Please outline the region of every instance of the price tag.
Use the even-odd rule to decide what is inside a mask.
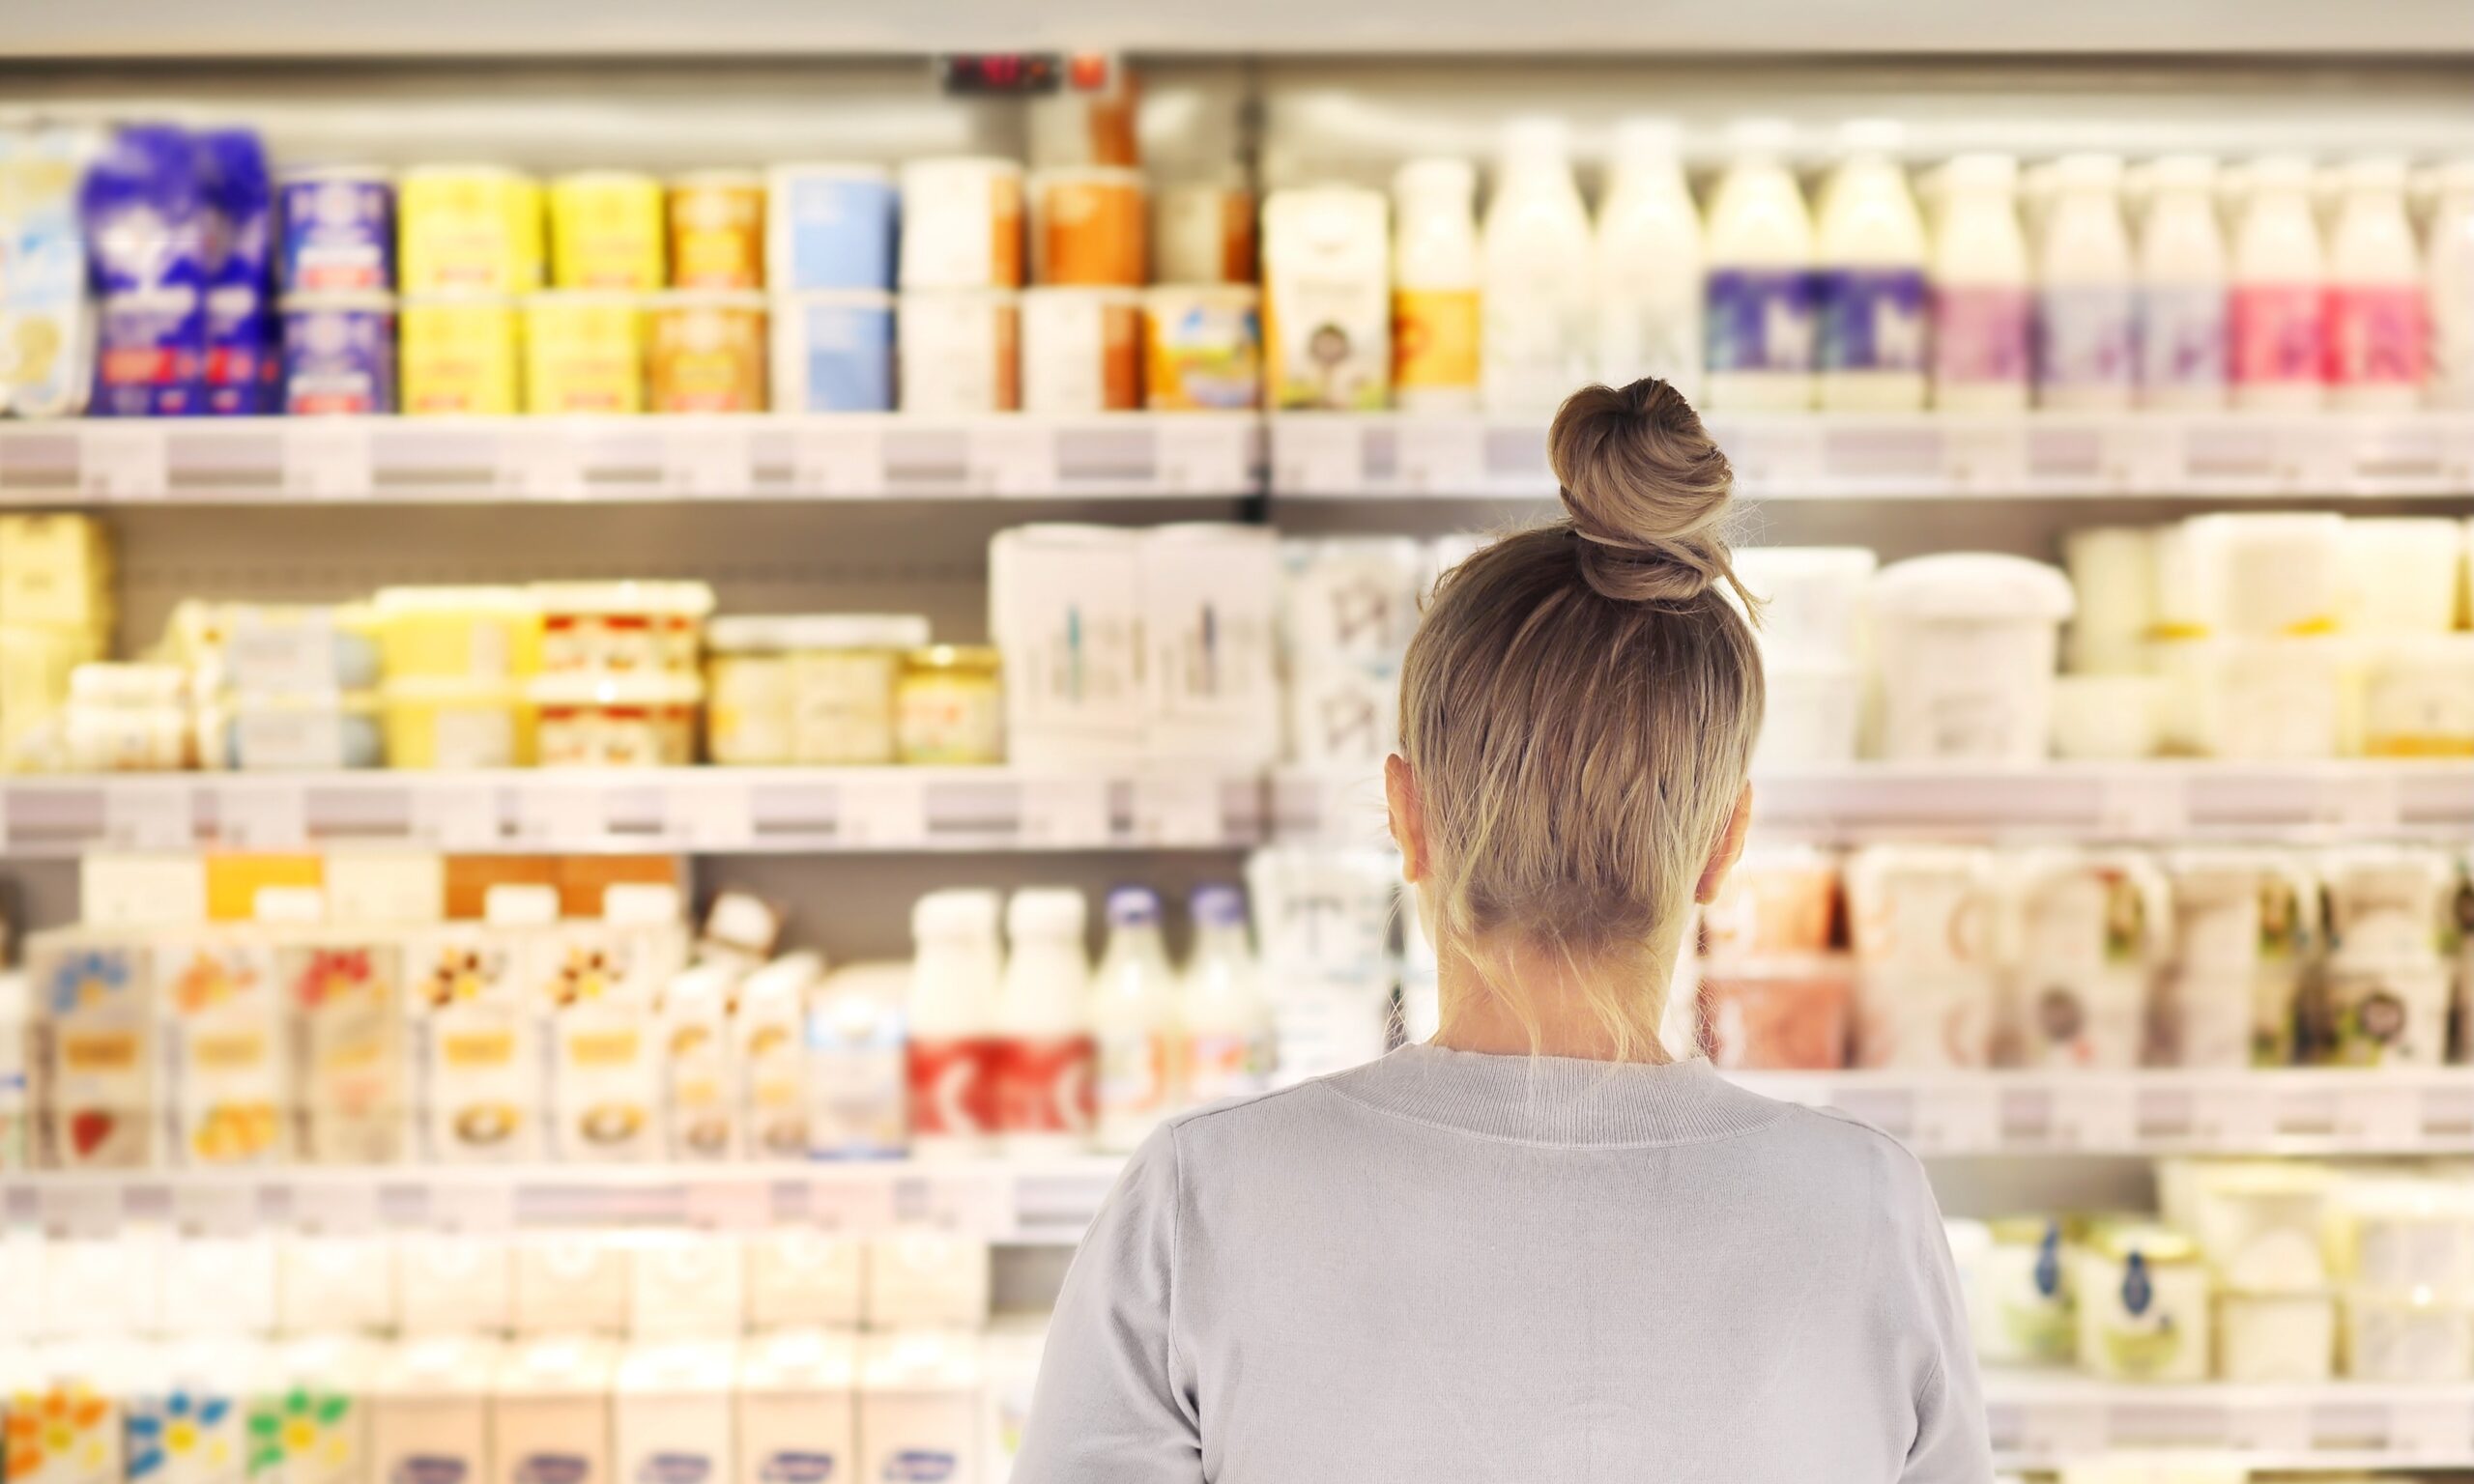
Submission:
[[[1712,423],[1729,453],[1739,491],[1754,498],[1812,490],[1823,481],[1824,469],[1828,470],[1833,488],[1846,476],[1834,457],[1836,444],[1827,442],[1812,418],[1729,420],[1722,417]]]
[[[104,787],[104,837],[114,848],[142,851],[187,850],[196,842],[192,793],[187,784],[168,781],[116,780]]]
[[[2108,1412],[2101,1401],[2057,1395],[2004,1398],[1987,1409],[1995,1423],[1996,1437],[2016,1440],[2010,1451],[2037,1457],[2078,1457],[2099,1452],[2108,1445]]]
[[[2028,459],[2026,431],[2021,422],[2005,419],[1986,419],[1980,423],[1971,419],[1952,417],[1944,438],[1945,475],[1955,489],[1973,493],[2003,494],[2024,492],[2027,484]]]
[[[2312,1430],[2309,1409],[2291,1406],[2249,1405],[2229,1408],[2225,1422],[2225,1445],[2233,1451],[2286,1456],[2309,1452],[2312,1443]]]
[[[410,831],[416,841],[446,850],[487,848],[498,844],[503,841],[497,789],[483,785],[449,784],[440,786],[421,786],[413,793],[410,812]]]
[[[567,845],[595,842],[607,834],[606,798],[599,787],[589,784],[567,785],[528,782],[520,794],[519,833],[531,842]]]
[[[2300,417],[2285,419],[2273,430],[2278,454],[2277,482],[2286,491],[2321,495],[2341,493],[2353,488],[2357,450],[2350,426],[2341,425],[2332,428],[2321,418]]]
[[[2338,1128],[2337,1099],[2332,1091],[2299,1079],[2282,1079],[2273,1109],[2273,1132],[2277,1137],[2334,1139]]]
[[[173,1224],[185,1234],[214,1237],[243,1236],[254,1232],[260,1224],[258,1186],[248,1182],[224,1179],[177,1182],[170,1190]]]
[[[2194,1148],[2229,1153],[2258,1149],[2273,1133],[2269,1103],[2272,1094],[2235,1078],[2206,1082],[2195,1088],[2191,1099],[2189,1145]]]
[[[746,1231],[771,1226],[774,1213],[771,1185],[764,1182],[718,1175],[711,1178],[691,1178],[685,1189],[685,1221],[693,1227],[725,1231]]]
[[[501,492],[516,499],[552,499],[580,498],[586,493],[582,473],[582,452],[571,431],[546,418],[540,422],[510,425],[502,432],[499,452],[498,484]]]
[[[1222,810],[1222,780],[1215,775],[1153,774],[1136,779],[1134,806],[1136,838],[1144,843],[1164,847],[1205,846],[1224,843],[1228,837]]]
[[[2383,772],[2345,773],[2327,781],[2319,813],[2320,821],[2353,834],[2375,835],[2396,832],[2402,821],[2400,781],[2394,774]]]
[[[284,493],[292,497],[314,499],[369,498],[374,489],[372,439],[368,425],[354,419],[304,417],[286,419],[282,430]]]
[[[304,790],[296,785],[283,784],[225,785],[217,791],[218,835],[227,846],[254,850],[285,850],[299,848],[308,837]]]
[[[929,840],[925,782],[890,769],[845,781],[839,785],[836,835],[839,844],[850,849],[899,849],[919,847]]]
[[[997,1232],[1002,1180],[992,1172],[957,1168],[930,1173],[904,1174],[891,1184],[893,1223],[897,1226],[924,1227],[941,1232],[982,1236]]]
[[[1269,426],[1276,496],[1348,496],[1369,493],[1364,471],[1363,442],[1368,425],[1354,417],[1329,414],[1300,414],[1273,417]]]
[[[692,849],[705,851],[745,849],[753,843],[756,834],[752,790],[747,785],[724,778],[688,785],[672,785],[664,793],[664,819],[666,836]]]
[[[2387,1448],[2401,1463],[2426,1459],[2435,1464],[2461,1462],[2474,1447],[2474,1405],[2461,1398],[2402,1395],[2391,1401]]]
[[[291,1187],[290,1223],[306,1231],[327,1235],[360,1235],[376,1230],[379,1223],[379,1192],[376,1184],[365,1179],[322,1180],[298,1183]]]
[[[2336,1094],[2335,1140],[2345,1149],[2363,1153],[2402,1152],[2415,1149],[2421,1141],[2422,1127],[2419,1089],[2410,1086],[2391,1087],[2355,1084]]]
[[[441,1179],[427,1187],[428,1225],[438,1231],[478,1235],[490,1235],[510,1232],[516,1224],[516,1191],[513,1183],[503,1179]]]
[[[1997,1148],[1998,1111],[1993,1089],[1981,1079],[1971,1078],[1925,1088],[1915,1099],[1908,1143],[1920,1154],[1957,1154],[1980,1152]]]
[[[2444,428],[2440,452],[2441,479],[2450,488],[2462,489],[2474,483],[2474,417],[2460,416],[2450,420]]]
[[[1048,427],[997,420],[973,425],[967,430],[966,481],[974,493],[1006,497],[1038,497],[1053,493],[1057,483],[1054,434]]]
[[[1913,1089],[1850,1085],[1839,1088],[1827,1098],[1827,1103],[1903,1142],[1913,1138],[1916,1124],[1918,1096]]]
[[[1021,840],[1023,846],[1065,849],[1100,846],[1110,842],[1109,782],[1103,777],[1026,778],[1021,785]]]
[[[2089,1086],[2066,1078],[2057,1082],[2054,1092],[2054,1147],[2084,1152],[2114,1152],[2133,1148],[2133,1102],[2120,1086],[2101,1079]]]
[[[39,1218],[44,1231],[54,1237],[80,1238],[109,1236],[118,1230],[122,1217],[122,1186],[108,1180],[72,1179],[65,1183],[41,1185],[38,1196]]]
[[[2202,1095],[2188,1085],[2159,1086],[2133,1085],[2129,1093],[2134,1142],[2141,1148],[2161,1146],[2180,1148],[2191,1146],[2196,1140],[2199,1106],[2205,1100]]]
[[[1155,422],[1155,473],[1161,489],[1177,494],[1241,496],[1254,492],[1253,467],[1258,427],[1251,418],[1237,414],[1203,414],[1182,417],[1165,417]]]
[[[164,428],[142,421],[98,421],[85,428],[79,470],[80,495],[99,500],[160,499],[169,492],[167,440]]]
[[[807,1184],[808,1224],[825,1232],[852,1236],[875,1236],[893,1226],[892,1184],[864,1165],[851,1172],[818,1178]]]
[[[1444,495],[1479,494],[1484,487],[1484,430],[1473,420],[1462,418],[1403,418],[1395,423],[1397,468],[1401,486],[1410,492]]]
[[[710,424],[687,424],[666,429],[664,476],[666,492],[676,496],[705,498],[739,498],[751,493],[752,458],[748,429],[717,421]]]
[[[2188,833],[2188,797],[2180,778],[2169,772],[2150,772],[2136,769],[2107,776],[2100,783],[2097,816],[2094,823],[2097,834],[2106,839],[2153,842],[2172,841]]]
[[[2109,419],[2101,427],[2100,477],[2109,489],[2123,493],[2167,491],[2178,488],[2183,462],[2178,424],[2163,417]]]
[[[836,498],[877,498],[887,494],[883,432],[875,424],[855,421],[847,426],[834,423],[801,425],[792,434],[792,484],[796,493]]]

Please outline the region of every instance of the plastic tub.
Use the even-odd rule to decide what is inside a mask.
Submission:
[[[321,771],[381,767],[386,761],[376,695],[365,693],[244,694],[228,699],[210,724],[201,727],[201,735],[214,739],[213,765],[243,771]]]
[[[1262,389],[1260,294],[1251,284],[1206,284],[1159,285],[1142,294],[1144,404],[1152,411],[1251,410],[1260,404]]]
[[[657,414],[740,414],[764,412],[768,404],[768,300],[760,293],[680,289],[648,296],[646,328],[646,407]]]
[[[2363,668],[2362,750],[2367,756],[2408,757],[2474,757],[2474,634],[2426,634],[2379,640],[2369,645]]]
[[[905,653],[927,644],[928,620],[912,615],[732,616],[713,620],[707,633],[710,754],[718,763],[882,764],[896,756],[896,694]]]
[[[468,679],[413,677],[388,681],[383,691],[387,751],[389,766],[399,769],[472,769],[527,766],[533,762],[535,742],[532,713],[520,687],[511,681],[476,681]]]
[[[1798,766],[1825,766],[1852,762],[1857,756],[1862,715],[1862,683],[1859,671],[1852,664],[1771,662],[1767,666],[1765,717],[1755,752],[1755,765],[1763,769]]]
[[[2316,1065],[2358,1067],[2438,1067],[2446,1058],[2451,980],[2450,964],[2438,958],[2361,961],[2342,953],[2330,958],[2321,974],[2325,1024],[2310,1042],[2308,1060]]]
[[[1856,852],[1847,866],[1846,879],[1851,935],[1856,956],[1868,964],[1931,972],[1990,970],[1994,962],[1993,935],[1999,891],[1991,852],[1971,847],[1937,845],[1878,845]]]
[[[2326,1382],[2334,1376],[2338,1304],[2325,1293],[2267,1294],[2226,1292],[2217,1300],[2217,1380],[2238,1384],[2297,1384]]]
[[[1992,1065],[1999,986],[1993,970],[1920,970],[1865,964],[1856,971],[1854,1064],[1859,1068],[1931,1071],[1984,1069]]]
[[[1799,957],[1827,953],[1831,947],[1840,898],[1838,863],[1832,854],[1809,845],[1760,846],[1746,853],[1701,914],[1702,957],[1714,962],[1782,956]]]
[[[2149,1383],[2194,1383],[2207,1380],[2213,1353],[2209,1271],[2196,1244],[2180,1233],[2147,1224],[2128,1224],[2096,1230],[2075,1256],[2073,1288],[2078,1316],[2078,1358],[2081,1368],[2104,1380]]]
[[[2053,753],[2056,757],[2079,760],[2130,760],[2155,756],[2161,744],[2160,713],[2165,698],[2164,682],[2145,674],[2062,674],[2056,678],[2053,699]]]
[[[536,676],[527,692],[538,713],[537,737],[542,767],[631,767],[686,765],[694,760],[698,711],[704,685],[692,675],[643,673],[621,675],[566,673]]]
[[[896,748],[903,763],[944,765],[992,765],[1005,760],[1004,703],[997,650],[985,646],[931,645],[906,653],[896,690]]]
[[[2054,673],[2059,625],[2074,610],[2068,580],[2051,566],[1997,554],[1951,554],[1905,560],[1883,570],[1872,585],[1883,671],[1883,754],[1890,759],[2026,763],[2043,759],[2049,748]]]
[[[523,300],[524,409],[533,414],[623,414],[643,412],[645,318],[643,296],[619,291],[558,290],[530,295]]]
[[[2345,1374],[2354,1381],[2408,1384],[2460,1384],[2474,1378],[2474,1309],[2461,1295],[2424,1289],[2392,1292],[2357,1288],[2345,1294]]]
[[[1757,636],[1766,660],[1771,665],[1852,666],[1863,661],[1871,587],[1879,563],[1872,550],[1856,547],[1745,547],[1733,555],[1738,576],[1761,606]]]
[[[1835,1070],[1847,1065],[1853,1031],[1853,970],[1844,956],[1814,955],[1703,966],[1699,992],[1703,1047],[1721,1069]]]
[[[2266,638],[2327,634],[2336,630],[2345,607],[2346,554],[2345,521],[2335,513],[2280,512],[2205,515],[2187,520],[2182,527],[2198,586],[2197,620],[2211,635]]]
[[[527,675],[539,668],[542,642],[540,607],[524,588],[492,586],[411,586],[380,589],[374,597],[386,675],[391,680],[425,678],[479,680],[501,680]]]
[[[2333,1193],[2328,1233],[2329,1263],[2341,1281],[2362,1289],[2403,1293],[2421,1289],[2449,1294],[2474,1294],[2474,1196],[2460,1185],[2402,1176],[2372,1177],[2342,1182]]]
[[[2046,1216],[2011,1217],[1989,1223],[1990,1242],[1978,1259],[1972,1301],[1967,1306],[1979,1360],[1992,1365],[2051,1364],[2067,1361],[2074,1352],[2076,1334],[2067,1234],[2059,1221]]]
[[[2351,518],[2345,523],[2344,628],[2350,634],[2385,636],[2441,636],[2455,628],[2465,549],[2463,529],[2458,521],[2444,517]]]
[[[590,583],[536,583],[529,590],[542,616],[541,671],[546,674],[604,672],[617,675],[667,671],[692,676],[697,669],[702,643],[702,625],[714,607],[713,590],[702,582],[619,581]]]
[[[2234,760],[2298,760],[2330,758],[2341,755],[2345,729],[2344,642],[2326,637],[2193,639],[2157,646],[2158,668],[2166,686],[2165,743],[2168,750]]]

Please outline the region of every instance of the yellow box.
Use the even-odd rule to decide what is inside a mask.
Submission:
[[[407,298],[400,315],[400,406],[407,414],[512,414],[519,409],[520,324],[513,298],[497,295],[453,295]]]
[[[541,610],[536,600],[522,588],[487,586],[412,586],[381,589],[371,601],[377,613],[384,671],[390,681],[419,679],[509,680],[531,675],[539,670],[542,641]]]
[[[250,922],[256,920],[259,894],[268,888],[324,890],[324,860],[316,854],[274,854],[240,853],[209,855],[206,862],[207,912],[211,922]]]
[[[401,291],[409,296],[455,291],[517,295],[540,286],[543,261],[543,217],[539,186],[529,177],[504,167],[486,165],[435,165],[407,169],[398,180],[399,271]]]
[[[394,769],[461,770],[532,766],[535,760],[536,718],[520,686],[512,681],[405,678],[389,681],[384,691],[388,764]]]
[[[38,759],[28,756],[66,704],[71,675],[77,666],[101,660],[105,647],[102,636],[81,629],[0,624],[0,770],[21,771]],[[65,739],[51,737],[53,749],[65,754]]]
[[[662,186],[650,175],[619,171],[588,171],[558,177],[549,187],[550,282],[560,289],[649,292],[667,284]]]
[[[560,291],[530,296],[525,303],[526,412],[536,414],[634,414],[644,411],[644,301],[625,292]]]
[[[107,529],[98,520],[80,515],[38,514],[0,517],[0,623],[107,628],[111,619],[115,570]]]

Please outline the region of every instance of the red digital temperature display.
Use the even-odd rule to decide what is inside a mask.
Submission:
[[[1003,52],[999,53],[947,55],[940,60],[943,86],[948,93],[973,95],[1040,94],[1057,91],[1065,81],[1064,60],[1054,53]]]

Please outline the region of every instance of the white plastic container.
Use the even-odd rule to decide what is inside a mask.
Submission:
[[[2464,527],[2448,517],[2353,517],[2345,520],[2343,532],[2345,568],[2342,628],[2346,634],[2389,637],[2446,635],[2454,631],[2466,557]]]
[[[617,1366],[612,1412],[614,1480],[631,1484],[736,1484],[738,1477],[734,1447],[734,1393],[738,1371],[735,1342],[729,1339],[680,1339],[639,1343],[627,1347]]]
[[[2136,308],[2132,250],[2120,209],[2122,163],[2116,156],[2089,155],[2065,156],[2055,168],[2056,198],[2043,223],[2038,257],[2037,402],[2040,407],[2074,412],[2111,412],[2129,408],[2134,379]]]
[[[1033,414],[1079,415],[1139,410],[1141,403],[1141,291],[1128,287],[1048,287],[1026,290],[1021,297],[1021,406]]]
[[[901,1229],[869,1244],[864,1270],[863,1313],[867,1327],[879,1330],[917,1327],[976,1328],[986,1323],[991,1306],[992,1260],[990,1244],[925,1229]]]
[[[1009,159],[968,157],[913,159],[900,170],[899,282],[903,289],[1011,289],[1023,282],[1023,172],[1019,162]]]
[[[406,1484],[479,1484],[490,1476],[489,1426],[490,1407],[489,1379],[503,1362],[503,1345],[494,1337],[470,1334],[438,1334],[407,1338],[385,1349],[378,1363],[369,1406],[370,1478]]]
[[[1887,759],[2029,763],[2044,757],[2049,745],[2054,673],[2060,622],[2071,615],[2075,604],[2067,579],[2051,566],[2002,555],[1962,553],[1913,558],[1883,569],[1874,586],[1883,677],[1882,752]]]
[[[2404,757],[2474,757],[2474,635],[2452,633],[2382,640],[2368,645],[2362,668],[2361,750],[2366,756]]]
[[[1408,161],[1394,177],[1395,232],[1392,261],[1393,375],[1395,402],[1401,410],[1416,413],[1465,413],[1476,408],[1480,376],[1481,317],[1480,258],[1474,209],[1476,172],[1468,162],[1451,157]]]
[[[2226,1292],[2219,1297],[2216,1316],[2217,1380],[2239,1384],[2294,1384],[2324,1383],[2334,1376],[2337,1327],[2337,1301],[2327,1294],[2263,1294]]]
[[[1595,274],[1597,287],[1597,376],[1618,387],[1642,377],[1661,377],[1697,401],[1704,368],[1702,221],[1683,169],[1677,126],[1663,120],[1634,119],[1617,125],[1607,190],[1597,220]]]
[[[1735,553],[1737,576],[1761,606],[1757,638],[1767,663],[1855,665],[1867,659],[1872,585],[1879,563],[1872,550],[1860,547],[1778,547],[1749,546]]]
[[[1597,348],[1594,251],[1588,214],[1571,172],[1565,129],[1559,119],[1519,119],[1505,127],[1496,180],[1481,232],[1481,401],[1491,414],[1549,414],[1571,391],[1591,379]]]
[[[618,1333],[627,1323],[630,1271],[625,1250],[591,1232],[528,1236],[513,1241],[513,1326],[519,1333],[543,1334],[569,1332]]]
[[[836,1484],[865,1476],[857,1474],[856,1397],[859,1341],[855,1332],[797,1327],[751,1338],[740,1347],[735,1404],[737,1484]]]
[[[2451,967],[2445,960],[2369,957],[2340,952],[2331,956],[2321,973],[2326,1025],[2311,1052],[2316,1065],[2383,1068],[2436,1068],[2446,1059]]]
[[[806,1026],[807,1000],[825,971],[821,955],[798,952],[777,959],[739,982],[728,1030],[730,1047],[728,1095],[740,1147],[759,1159],[804,1158],[813,1144],[807,1083],[809,1065]]]
[[[2460,1184],[2391,1174],[2343,1181],[2333,1192],[2327,1234],[2330,1266],[2341,1283],[2371,1291],[2463,1294],[2474,1290],[2474,1203]]]
[[[1003,658],[1006,747],[1012,762],[1027,768],[1085,768],[1106,760],[1132,762],[1145,751],[1148,717],[1139,533],[1117,527],[1041,522],[999,531],[990,544],[989,610],[991,634]]]
[[[2138,254],[2139,399],[2142,408],[2172,412],[2202,412],[2223,408],[2227,397],[2227,363],[2229,324],[2229,263],[2215,200],[2216,166],[2206,156],[2179,155],[2158,158],[2148,170],[2153,193],[2143,218]]]
[[[1924,224],[1896,154],[1905,140],[1900,126],[1883,119],[1851,122],[1840,129],[1841,159],[1823,194],[1818,217],[1817,351],[1819,405],[1826,411],[1877,412],[1913,411],[1925,405],[1928,295],[1925,271],[1928,250]]]
[[[1162,939],[1160,900],[1148,888],[1128,886],[1111,890],[1107,902],[1108,940],[1093,979],[1088,1016],[1097,1051],[1096,1143],[1104,1153],[1131,1153],[1175,1106],[1174,1066],[1171,1053],[1175,1030],[1174,976]]]
[[[1851,940],[1858,960],[1866,966],[1923,974],[1984,971],[1995,963],[1999,898],[1993,855],[1967,845],[1871,845],[1853,854],[1845,871]]]
[[[905,290],[896,311],[898,407],[903,413],[951,416],[968,416],[1019,410],[1021,403],[1021,295],[1012,289]]]
[[[1196,888],[1190,902],[1195,941],[1179,988],[1176,1009],[1179,1044],[1176,1061],[1184,1106],[1195,1106],[1259,1092],[1267,1088],[1277,1054],[1273,1019],[1251,944],[1244,898],[1234,885],[1207,884]]]
[[[857,1241],[798,1227],[782,1227],[757,1233],[747,1240],[744,1257],[746,1309],[743,1327],[747,1330],[856,1327],[863,1315],[862,1291],[863,1244]]]
[[[2072,529],[2063,539],[2064,564],[2076,592],[2077,612],[2064,640],[2065,669],[2078,675],[2115,675],[2143,673],[2150,665],[2149,647],[2157,622],[2157,538],[2153,528],[2141,527],[2106,527]]]
[[[1089,1149],[1094,1128],[1094,1044],[1089,1025],[1090,968],[1084,944],[1085,913],[1083,894],[1068,887],[1016,891],[1007,907],[1008,956],[996,1000],[994,1025],[999,1041],[996,1100],[997,1139],[1003,1155],[1025,1157],[1070,1156]]]
[[[2236,408],[2287,413],[2318,410],[2324,403],[2323,372],[2326,359],[2325,259],[2311,198],[2312,173],[2309,161],[2299,157],[2272,156],[2254,160],[2246,172],[2247,196],[2233,239],[2229,367]]]
[[[2158,674],[2166,682],[2167,719],[2164,740],[2170,750],[2211,757],[2245,760],[2299,760],[2333,757],[2341,754],[2345,728],[2344,680],[2345,652],[2342,640],[2308,638],[2229,638],[2181,641],[2158,645]]]
[[[2074,1257],[2074,1295],[2078,1315],[2078,1358],[2081,1368],[2105,1380],[2164,1384],[2206,1381],[2213,1356],[2209,1270],[2188,1237],[2162,1227],[2129,1225],[2097,1230]]]
[[[1281,692],[1278,669],[1280,550],[1277,535],[1265,527],[1223,522],[1185,522],[1157,526],[1137,534],[1148,701],[1143,742],[1147,758],[1202,761],[1229,771],[1268,767],[1280,758]]]
[[[1934,331],[1933,402],[1938,410],[1969,414],[2024,411],[2029,397],[2031,307],[2028,253],[2016,201],[2018,167],[2015,157],[1995,154],[1967,154],[1952,158],[1942,171],[1942,197],[1933,247]]]
[[[489,1428],[492,1464],[486,1484],[618,1484],[612,1472],[612,1392],[618,1352],[611,1341],[598,1337],[567,1335],[515,1341],[503,1352],[492,1374]]]
[[[2329,512],[2263,512],[2198,516],[2182,525],[2198,592],[2198,616],[2202,631],[2214,635],[2261,638],[2316,636],[2334,632],[2346,609],[2348,540],[2344,518]]]
[[[911,1330],[867,1336],[862,1343],[858,1413],[860,1466],[852,1477],[865,1480],[935,1480],[942,1484],[979,1484],[981,1456],[979,1430],[981,1373],[978,1334],[961,1330]]]
[[[912,1156],[924,1159],[977,1156],[991,1152],[994,1133],[998,1046],[995,1016],[1002,963],[998,938],[998,899],[993,892],[957,889],[931,893],[919,899],[911,918],[916,948],[908,1007],[908,1075]]]
[[[1764,723],[1753,758],[1756,769],[1844,764],[1856,758],[1863,712],[1864,672],[1852,662],[1764,658],[1766,696]]]
[[[2344,1295],[2345,1373],[2353,1381],[2406,1384],[2461,1384],[2474,1377],[2474,1309],[2461,1295],[2436,1293],[2428,1289],[2389,1292],[2356,1288]]]
[[[1273,409],[1380,410],[1388,403],[1391,366],[1388,204],[1380,192],[1332,186],[1274,191],[1263,212],[1264,357],[1268,405]]]
[[[1781,121],[1747,119],[1729,130],[1735,158],[1711,198],[1707,239],[1707,385],[1710,407],[1722,412],[1804,411],[1814,404],[1816,335],[1811,280],[1817,244],[1800,186],[1784,160],[1793,130]]]
[[[2373,157],[2353,160],[2345,168],[2343,200],[2329,244],[2326,311],[2327,358],[2325,367],[2332,406],[2345,411],[2405,413],[2421,405],[2427,365],[2426,280],[2421,255],[2404,207],[2405,166],[2402,157]]]
[[[2155,756],[2161,745],[2160,716],[2164,698],[2164,683],[2152,676],[2132,674],[2063,674],[2056,677],[2053,700],[2053,753],[2057,758],[2080,760],[2130,760]]]
[[[2046,1217],[2011,1217],[1990,1223],[1991,1243],[1978,1260],[1968,1305],[1972,1336],[1979,1360],[1990,1365],[2051,1364],[2067,1360],[2076,1351],[2076,1328],[2071,1288],[2070,1253],[2058,1222]]]
[[[2435,408],[2474,409],[2474,158],[2462,158],[2447,164],[2439,171],[2438,197],[2429,226],[2425,270],[2430,353],[2429,403]]]

